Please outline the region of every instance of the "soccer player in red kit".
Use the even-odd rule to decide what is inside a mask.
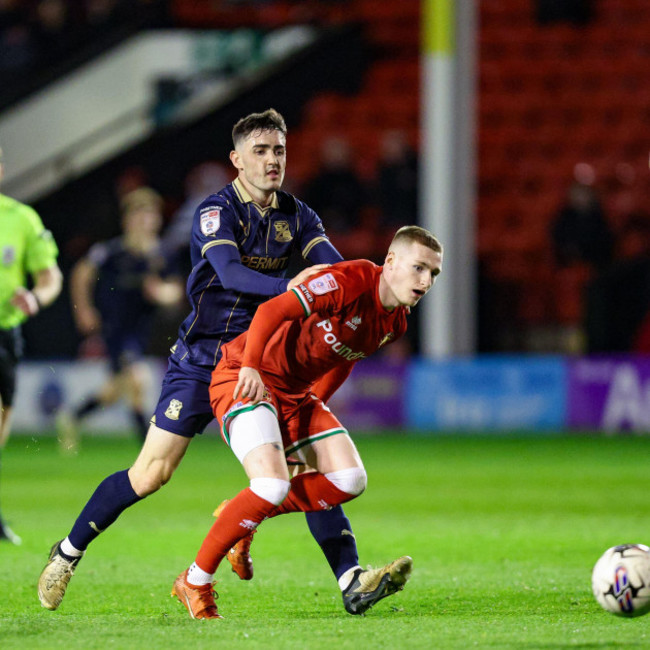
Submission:
[[[225,505],[204,541],[194,563],[176,579],[172,592],[187,608],[192,618],[220,618],[214,601],[213,576],[221,560],[238,541],[255,530],[264,519],[291,512],[325,510],[351,500],[365,491],[367,477],[360,456],[346,430],[325,404],[349,374],[354,364],[405,333],[407,314],[431,288],[441,270],[443,251],[437,239],[422,227],[406,226],[397,231],[382,267],[365,260],[338,263],[282,295],[259,306],[248,331],[224,346],[222,358],[213,372],[210,388],[211,403],[223,436],[244,467],[251,484]],[[396,561],[392,571],[385,573],[370,605],[402,588],[410,574],[412,560],[406,556]],[[361,569],[357,568],[343,599],[364,598],[357,579]],[[286,457],[290,455],[312,469],[290,478]]]

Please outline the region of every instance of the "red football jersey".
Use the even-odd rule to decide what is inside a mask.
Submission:
[[[381,304],[378,293],[381,267],[365,259],[338,263],[290,291],[265,303],[267,308],[277,305],[279,312],[271,312],[278,320],[278,326],[267,341],[260,362],[244,363],[255,367],[277,387],[289,393],[299,393],[309,389],[316,381],[338,366],[345,365],[349,369],[358,361],[369,356],[381,347],[398,339],[406,330],[407,307],[399,307],[389,311]],[[247,337],[254,341],[260,329],[254,319],[249,330],[224,346],[222,363],[230,367],[242,366]],[[282,310],[295,312],[296,304],[287,300],[300,302],[304,315],[296,320],[285,320]],[[247,350],[247,361],[251,361],[250,356]]]

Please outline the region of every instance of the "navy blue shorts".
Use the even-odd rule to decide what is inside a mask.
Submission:
[[[179,362],[175,357],[170,357],[167,370],[163,380],[159,400],[154,412],[152,423],[164,430],[190,438],[197,434],[201,434],[207,426],[214,418],[210,403],[209,388],[211,377],[211,370]]]
[[[146,333],[138,332],[124,333],[126,332],[118,332],[105,336],[106,349],[112,371],[116,374],[127,367],[139,361],[143,358],[147,343]]]

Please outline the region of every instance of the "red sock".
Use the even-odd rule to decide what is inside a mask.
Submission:
[[[292,512],[309,512],[321,510],[326,510],[355,498],[356,495],[349,494],[339,489],[320,472],[308,472],[291,478],[291,488],[288,495],[281,505],[274,509],[268,516],[271,517]]]
[[[242,538],[254,530],[269,514],[276,506],[255,494],[250,488],[246,488],[235,497],[227,503],[205,538],[195,560],[197,565],[204,571],[211,574],[215,572],[220,562],[232,546]]]

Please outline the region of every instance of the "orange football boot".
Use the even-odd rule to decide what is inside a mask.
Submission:
[[[171,593],[172,597],[176,597],[187,609],[192,619],[222,619],[223,617],[218,612],[215,600],[218,596],[214,590],[214,583],[198,586],[191,585],[187,581],[188,570],[187,569],[178,576],[173,585]]]
[[[236,573],[241,580],[249,580],[253,578],[253,562],[250,553],[250,548],[256,529],[241,539],[231,548],[227,554],[227,558],[232,567],[232,571]],[[224,500],[212,514],[217,520],[221,512],[229,500]]]

